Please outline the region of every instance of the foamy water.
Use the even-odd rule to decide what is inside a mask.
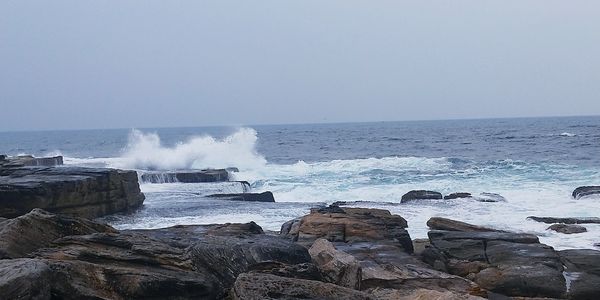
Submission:
[[[315,162],[300,161],[288,164],[269,163],[256,149],[258,133],[250,128],[242,128],[232,134],[221,138],[206,136],[192,136],[174,145],[164,146],[157,134],[135,130],[130,133],[129,141],[119,157],[99,158],[64,158],[67,164],[102,166],[141,170],[161,170],[238,167],[241,172],[233,174],[236,180],[250,181],[254,192],[273,191],[277,203],[245,203],[209,200],[203,196],[213,193],[241,192],[241,187],[226,184],[144,184],[140,187],[147,197],[144,208],[134,215],[108,217],[108,221],[119,228],[156,228],[181,224],[201,224],[254,221],[268,230],[278,230],[284,221],[306,214],[314,205],[326,205],[338,201],[363,201],[355,206],[387,209],[406,218],[409,223],[409,232],[413,238],[425,238],[428,230],[425,222],[432,216],[445,217],[500,229],[533,233],[540,236],[541,241],[559,249],[576,248],[593,248],[593,244],[600,242],[600,225],[586,224],[588,233],[566,235],[545,230],[550,225],[527,220],[527,216],[584,217],[600,216],[600,199],[590,198],[575,200],[570,196],[573,189],[579,186],[600,183],[600,173],[596,168],[544,162],[528,162],[507,159],[488,161],[480,161],[442,157],[393,156],[377,158],[345,159]],[[426,189],[448,194],[454,192],[469,192],[475,195],[485,192],[498,193],[505,197],[506,201],[493,203],[464,199],[437,201],[423,201],[400,204],[401,195],[413,189]]]

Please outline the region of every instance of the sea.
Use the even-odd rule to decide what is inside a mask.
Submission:
[[[386,209],[407,219],[411,238],[427,238],[427,220],[432,216],[444,217],[499,229],[537,234],[541,241],[558,249],[591,248],[600,241],[600,224],[586,224],[588,232],[568,235],[546,230],[549,225],[529,220],[528,216],[575,217],[600,217],[600,198],[594,196],[576,200],[570,195],[577,186],[600,185],[600,117],[562,117],[558,118],[526,118],[285,125],[87,130],[0,132],[0,154],[45,156],[62,154],[66,165],[131,169],[139,172],[237,167],[240,172],[232,173],[233,179],[250,182],[252,192],[273,191],[276,203],[243,202],[219,200],[204,197],[210,194],[244,192],[244,185],[237,183],[140,183],[146,199],[142,208],[132,213],[111,215],[100,219],[119,229],[158,228],[182,224],[205,224],[254,221],[266,230],[278,231],[284,222],[307,214],[311,208],[342,201],[351,206]],[[469,192],[477,197],[453,200],[426,200],[401,203],[401,196],[411,190],[431,190],[447,194],[455,192]],[[483,193],[494,193],[502,196],[498,202],[482,202],[477,199]]]

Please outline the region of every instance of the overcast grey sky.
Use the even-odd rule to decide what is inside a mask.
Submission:
[[[397,120],[600,114],[600,1],[322,1],[42,1],[5,0],[0,2],[0,130],[186,126]]]

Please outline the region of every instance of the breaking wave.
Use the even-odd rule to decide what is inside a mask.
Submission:
[[[220,168],[233,166],[243,169],[256,169],[266,164],[266,159],[256,152],[257,132],[250,128],[241,128],[234,133],[222,139],[218,139],[208,135],[192,137],[171,147],[162,145],[160,138],[157,133],[146,133],[135,129],[131,131],[128,143],[122,156],[114,162],[115,167],[131,169],[160,170],[191,169]]]

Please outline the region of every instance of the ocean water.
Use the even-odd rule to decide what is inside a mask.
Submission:
[[[546,230],[549,225],[528,220],[526,216],[587,217],[600,217],[600,198],[592,197],[576,200],[571,198],[572,190],[581,185],[600,185],[600,117],[570,117],[566,118],[537,118],[435,121],[217,127],[20,132],[0,132],[0,152],[11,155],[28,154],[39,156],[62,154],[69,165],[112,167],[144,171],[237,167],[241,172],[233,174],[236,180],[248,180],[254,192],[273,191],[277,203],[249,203],[207,199],[208,194],[226,192],[241,192],[243,187],[236,183],[191,184],[179,183],[152,184],[143,182],[140,187],[147,197],[143,208],[134,213],[108,216],[102,219],[118,228],[157,228],[181,224],[201,224],[254,221],[268,230],[278,230],[283,222],[306,214],[311,207],[330,204],[336,201],[349,201],[355,206],[387,209],[406,218],[412,238],[425,238],[427,233],[426,220],[435,215],[496,228],[537,234],[542,241],[558,249],[575,248],[593,248],[600,240],[600,225],[587,224],[588,233],[565,235]],[[481,202],[470,199],[400,203],[401,196],[412,189],[428,189],[446,194],[454,192],[496,193],[507,199],[500,202]]]

